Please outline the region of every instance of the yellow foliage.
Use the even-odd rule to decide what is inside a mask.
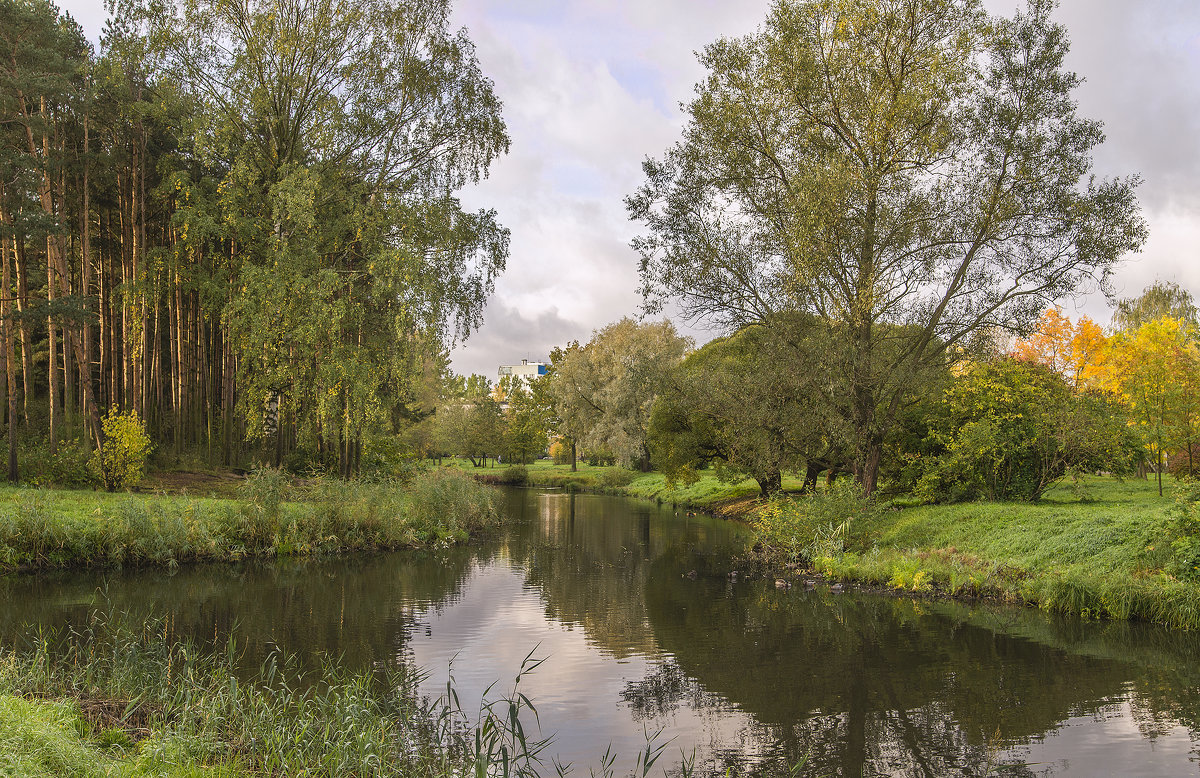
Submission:
[[[1074,324],[1056,309],[1052,308],[1046,311],[1041,318],[1037,329],[1029,338],[1017,341],[1011,352],[1014,358],[1043,365],[1061,374],[1076,386],[1087,380],[1108,341],[1100,327],[1086,316]]]
[[[145,461],[151,445],[143,424],[136,412],[131,410],[122,415],[114,406],[102,420],[104,441],[99,451],[93,456],[92,466],[97,472],[107,491],[113,491],[131,487],[141,480]]]

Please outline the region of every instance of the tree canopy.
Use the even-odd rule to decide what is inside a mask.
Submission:
[[[1026,331],[1048,305],[1089,285],[1102,286],[1124,253],[1139,249],[1147,232],[1134,196],[1136,177],[1099,179],[1091,174],[1091,152],[1104,138],[1099,122],[1078,116],[1072,93],[1081,80],[1062,66],[1068,45],[1065,29],[1051,21],[1051,0],[1034,0],[1012,18],[988,17],[977,0],[780,0],[756,35],[713,42],[699,57],[709,73],[689,106],[683,138],[659,159],[646,160],[644,184],[626,200],[630,216],[646,226],[633,245],[641,256],[641,280],[648,310],[675,301],[687,316],[734,328],[787,310],[809,313],[825,321],[836,367],[848,385],[847,421],[854,430],[856,468],[867,492],[875,487],[881,445],[914,372],[957,351],[982,329]]]

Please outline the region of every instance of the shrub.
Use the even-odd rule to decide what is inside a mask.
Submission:
[[[913,492],[924,500],[953,502],[980,498],[1035,501],[1045,490],[1069,473],[1105,470],[1120,473],[1128,471],[1141,445],[1118,408],[1110,398],[1074,390],[1062,376],[1042,366],[1006,358],[969,365],[928,413],[928,433],[916,452],[901,452],[917,464],[909,474],[918,478]]]
[[[145,461],[149,453],[151,445],[143,424],[136,412],[131,410],[122,415],[114,406],[102,420],[102,427],[104,440],[100,450],[92,457],[93,466],[106,490],[111,492],[132,487],[142,479]]]
[[[1169,537],[1172,553],[1167,570],[1178,578],[1191,581],[1200,581],[1200,483],[1187,481],[1181,484],[1176,495],[1175,501],[1169,512],[1166,524],[1166,531]]]
[[[501,473],[499,483],[521,486],[529,484],[529,477],[528,468],[522,464],[516,464],[508,467]]]
[[[588,451],[583,457],[587,464],[593,466],[610,466],[615,464],[616,456],[612,451],[605,449],[594,449]]]
[[[795,497],[778,498],[757,511],[752,520],[752,526],[758,540],[767,554],[786,562],[810,561],[838,556],[850,545],[857,545],[856,540],[869,534],[872,521],[881,508],[873,501],[863,497],[857,484],[845,480],[836,484],[827,491]]]
[[[22,480],[33,486],[49,486],[53,485],[72,487],[91,486],[99,482],[98,471],[94,470],[90,462],[92,455],[80,440],[66,440],[60,442],[56,454],[50,455],[47,442],[41,441],[31,446],[24,446],[19,456],[23,473]]]

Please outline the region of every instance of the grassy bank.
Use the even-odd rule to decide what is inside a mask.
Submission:
[[[186,645],[164,643],[160,625],[127,625],[97,616],[89,627],[67,637],[33,635],[26,649],[0,651],[0,774],[30,776],[366,775],[429,778],[469,775],[533,775],[547,742],[538,740],[527,701],[512,694],[500,696],[468,717],[450,692],[437,700],[420,699],[413,675],[397,668],[351,673],[330,664],[316,684],[298,674],[287,660],[269,662],[250,678],[236,672],[236,649],[209,655]]]
[[[524,485],[624,495],[679,507],[730,515],[742,515],[750,507],[747,502],[758,498],[760,492],[758,484],[753,479],[731,482],[721,480],[713,470],[700,471],[696,482],[670,484],[665,476],[658,472],[643,473],[614,466],[594,466],[579,461],[576,472],[571,470],[570,465],[556,464],[549,460],[540,460],[528,465],[473,468],[468,460],[446,460],[446,466],[463,470],[485,483]],[[798,491],[802,486],[802,479],[788,474],[782,482],[786,491]]]
[[[1051,610],[1111,619],[1143,619],[1182,628],[1200,628],[1200,584],[1176,576],[1170,513],[1175,501],[1159,497],[1152,482],[1099,478],[1089,481],[1085,498],[1066,487],[1053,488],[1039,503],[986,502],[882,509],[861,513],[840,531],[823,521],[794,523],[808,533],[825,528],[824,537],[794,551],[808,559],[816,571],[831,577],[909,591],[999,597]],[[772,528],[760,524],[769,545],[777,549],[783,544],[771,542]]]
[[[501,521],[487,488],[460,474],[446,470],[421,474],[409,483],[358,483],[320,477],[296,484],[278,471],[264,471],[247,478],[235,499],[14,488],[0,488],[0,572],[81,566],[172,565],[186,562],[236,560],[251,556],[265,557],[452,545]]]

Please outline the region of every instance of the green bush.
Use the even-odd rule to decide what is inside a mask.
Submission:
[[[1004,358],[972,364],[954,380],[941,399],[926,410],[927,435],[913,451],[901,451],[901,457],[917,465],[907,470],[917,481],[911,485],[915,495],[930,502],[956,502],[981,498],[1036,501],[1048,488],[1070,472],[1128,472],[1141,446],[1120,409],[1109,398],[1073,389],[1061,375],[1039,365]]]
[[[611,466],[615,464],[616,460],[616,456],[610,449],[591,449],[582,457],[587,464],[595,467],[600,466]]]
[[[44,439],[31,445],[22,445],[18,457],[22,471],[21,478],[23,482],[36,487],[58,486],[73,487],[93,486],[99,482],[98,473],[91,465],[92,453],[78,440],[60,440],[56,453],[50,454],[48,444]]]
[[[1181,482],[1175,501],[1169,512],[1166,527],[1172,552],[1167,571],[1179,578],[1190,581],[1200,581],[1200,483],[1189,481]]]
[[[499,479],[500,483],[519,486],[529,485],[529,475],[528,468],[522,464],[518,464],[507,467],[501,474]]]
[[[143,424],[136,412],[131,410],[122,415],[114,406],[102,420],[102,427],[104,440],[101,449],[92,457],[92,466],[106,490],[111,492],[132,487],[141,480],[146,459],[150,451],[151,445]]]

